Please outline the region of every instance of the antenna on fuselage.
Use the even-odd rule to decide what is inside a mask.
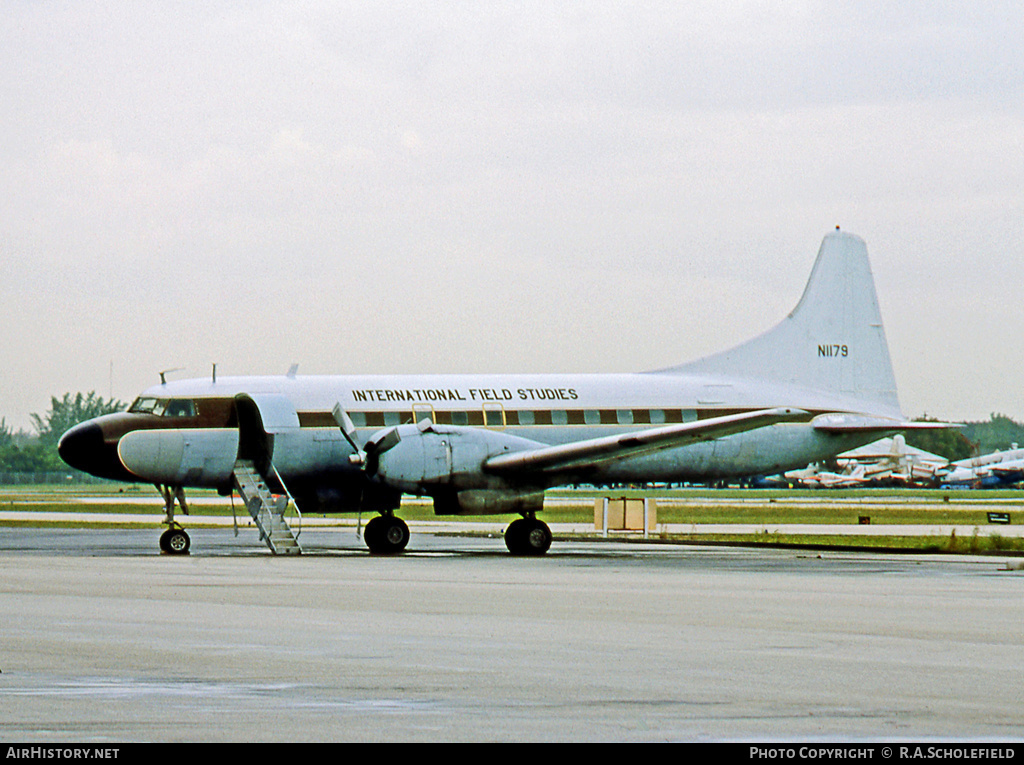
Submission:
[[[177,371],[181,371],[185,368],[172,368],[159,372],[160,377],[161,385],[167,385],[165,375]]]
[[[215,384],[216,382],[216,370],[217,364],[213,362],[212,367],[212,383]]]

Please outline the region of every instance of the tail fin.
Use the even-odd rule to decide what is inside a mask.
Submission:
[[[866,411],[900,417],[900,412],[893,372],[865,243],[860,237],[836,230],[824,238],[804,293],[796,307],[782,322],[767,332],[729,350],[663,371],[667,373],[710,374],[762,380],[813,389],[864,402]]]

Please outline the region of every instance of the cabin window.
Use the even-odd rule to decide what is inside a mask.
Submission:
[[[489,427],[503,427],[505,424],[501,405],[485,405],[483,411],[485,425]]]
[[[414,423],[418,423],[426,418],[432,422],[436,422],[433,408],[430,404],[412,404],[412,415]]]
[[[584,424],[589,425],[596,425],[601,424],[602,421],[601,412],[597,410],[584,410],[583,414]]]
[[[630,425],[634,424],[633,411],[628,409],[616,410],[616,417],[618,424],[625,425]]]
[[[665,424],[666,420],[665,411],[660,409],[652,409],[649,413],[650,424]]]
[[[551,415],[551,421],[553,425],[567,425],[569,421],[568,413],[564,410],[552,410]]]
[[[526,410],[518,412],[518,423],[525,426],[534,425],[536,422],[533,411]]]
[[[365,412],[349,412],[349,416],[354,426],[358,428],[362,428],[367,426],[367,417]]]
[[[401,424],[401,413],[397,412],[383,412],[384,426],[396,426]]]

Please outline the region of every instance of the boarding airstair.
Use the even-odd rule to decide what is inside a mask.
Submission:
[[[283,493],[277,495],[269,488],[267,479],[250,460],[239,459],[234,466],[235,487],[243,501],[260,532],[260,537],[274,554],[301,554],[301,549],[298,543],[298,537],[301,532],[301,513],[272,464],[268,467]],[[291,516],[291,525],[286,517]]]

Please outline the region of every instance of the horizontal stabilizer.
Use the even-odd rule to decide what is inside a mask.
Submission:
[[[951,423],[928,421],[908,421],[900,419],[855,414],[839,413],[830,413],[817,416],[811,422],[812,426],[817,430],[834,433],[868,432],[873,431],[881,433],[911,430],[923,430],[946,429],[960,426],[955,423]]]
[[[783,422],[807,419],[808,411],[792,408],[772,408],[649,429],[583,441],[500,455],[489,459],[483,464],[487,472],[507,474],[522,471],[560,472],[585,468],[624,458],[640,456],[663,449],[681,446],[700,441],[710,440]]]

